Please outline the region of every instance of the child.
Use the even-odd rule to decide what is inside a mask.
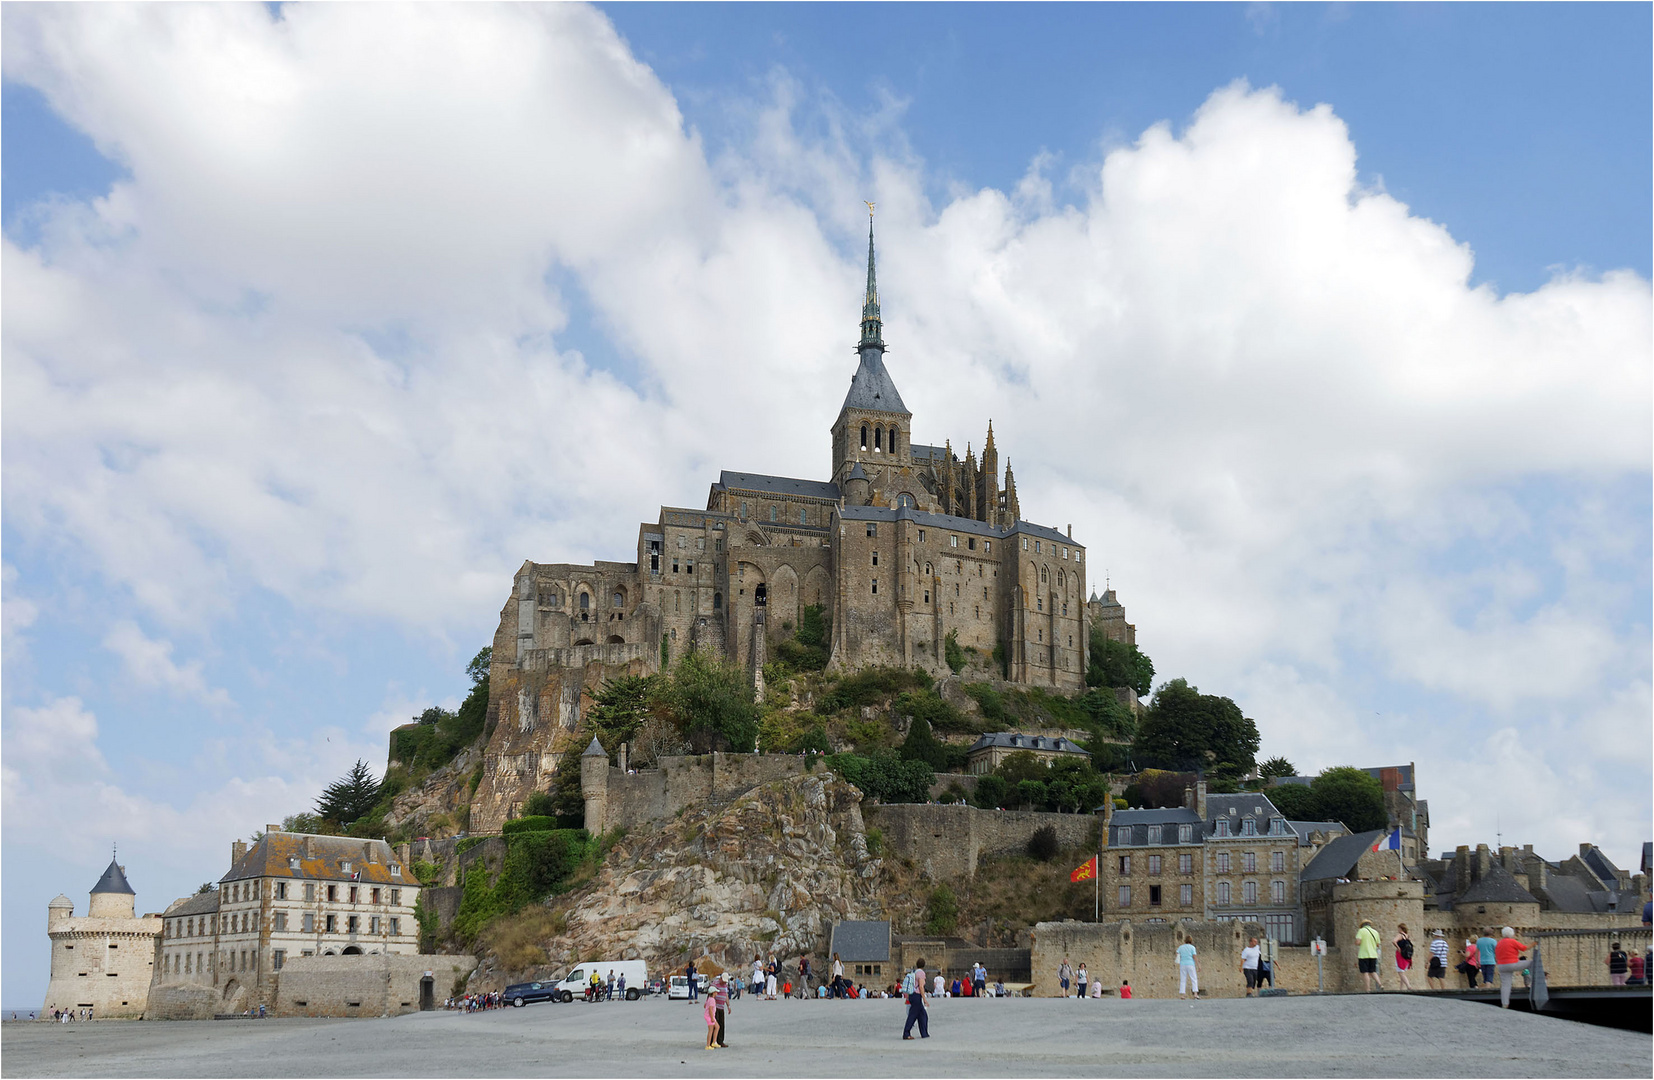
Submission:
[[[1132,998],[1132,990],[1129,984],[1129,980],[1123,980],[1121,985],[1120,996],[1121,1000],[1128,1000]]]
[[[703,1012],[707,1028],[706,1050],[716,1049],[717,1024],[715,998],[714,994],[706,994]]]

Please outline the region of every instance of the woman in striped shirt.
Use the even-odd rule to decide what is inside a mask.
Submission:
[[[1433,932],[1429,947],[1430,957],[1427,973],[1427,983],[1429,988],[1435,990],[1445,990],[1445,976],[1449,952],[1448,945],[1441,929]]]

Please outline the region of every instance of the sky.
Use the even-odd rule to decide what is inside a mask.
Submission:
[[[922,442],[980,443],[990,417],[1028,520],[1073,529],[1116,591],[1159,673],[1232,698],[1299,770],[1415,762],[1437,849],[1504,839],[1559,859],[1591,841],[1628,866],[1651,831],[1651,583],[1650,8],[1645,5],[192,6],[6,5],[0,12],[0,262],[3,882],[0,1001],[36,1007],[46,988],[45,904],[63,891],[81,910],[115,843],[146,912],[225,872],[230,843],[307,806],[359,756],[382,770],[388,730],[432,704],[457,705],[522,561],[623,559],[660,504],[696,505],[721,468],[820,478],[828,471],[828,431],[854,366],[868,199],[878,204],[879,278],[890,364]]]

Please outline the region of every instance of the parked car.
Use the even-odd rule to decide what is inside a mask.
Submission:
[[[502,993],[502,1004],[521,1007],[533,1002],[555,1001],[560,997],[554,983],[529,982],[525,983],[508,985]]]
[[[672,975],[669,981],[668,1000],[687,1000],[690,996],[690,989],[688,977],[684,975]],[[697,975],[697,985],[704,986],[705,980]]]
[[[585,997],[594,972],[606,981],[607,975],[612,971],[617,977],[624,976],[626,984],[625,1000],[637,1000],[644,994],[648,981],[646,966],[643,960],[617,960],[613,961],[592,961],[577,966],[562,980],[555,985],[557,996],[563,1002],[572,1002],[576,996]]]

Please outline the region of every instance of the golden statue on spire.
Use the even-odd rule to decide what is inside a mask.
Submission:
[[[869,211],[870,220],[874,216],[875,204],[874,202],[863,200]]]

